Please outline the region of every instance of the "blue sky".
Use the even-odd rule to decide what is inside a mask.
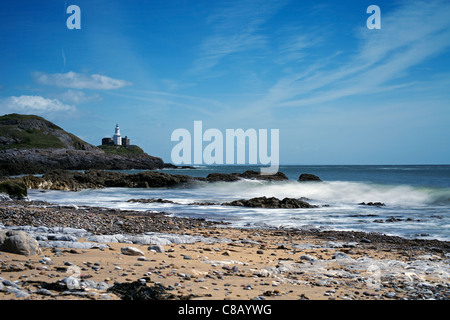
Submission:
[[[17,113],[41,115],[92,144],[98,145],[103,137],[113,135],[115,124],[119,123],[121,132],[146,151],[169,162],[172,148],[171,133],[178,128],[185,128],[193,132],[193,121],[202,120],[204,129],[280,129],[280,164],[450,164],[450,1],[352,1],[246,0],[95,1],[0,1],[0,114]],[[381,8],[381,30],[371,30],[366,27],[367,7],[374,4]],[[81,30],[68,30],[66,7],[77,4],[81,10]]]

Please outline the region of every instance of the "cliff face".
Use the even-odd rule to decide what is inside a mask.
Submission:
[[[25,115],[11,114],[0,117],[0,175],[11,175],[35,173],[45,173],[57,169],[76,170],[99,169],[107,170],[112,169],[152,169],[161,168],[165,165],[162,159],[145,154],[128,154],[122,155],[106,153],[102,150],[65,131],[51,122],[40,117],[32,115]]]

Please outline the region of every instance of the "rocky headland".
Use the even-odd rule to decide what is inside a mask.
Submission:
[[[56,169],[69,170],[87,170],[91,169],[108,170],[118,170],[141,169],[147,170],[163,168],[167,166],[162,159],[147,155],[125,156],[110,154],[98,149],[90,150],[56,149],[15,149],[0,150],[0,163],[1,165],[0,174],[5,176],[27,174],[41,174],[50,172]]]
[[[25,174],[40,174],[47,173],[55,169],[74,170],[100,169],[105,170],[152,169],[175,166],[166,163],[160,158],[149,155],[143,152],[137,153],[116,154],[107,152],[86,142],[49,121],[39,116],[31,115],[8,114],[0,117],[0,176],[5,176]]]

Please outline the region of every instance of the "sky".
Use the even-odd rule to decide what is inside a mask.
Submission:
[[[194,134],[194,121],[202,121],[203,131],[212,128],[224,133],[229,129],[279,130],[279,160],[281,164],[450,164],[450,2],[445,0],[410,1],[382,0],[301,1],[297,0],[201,0],[93,1],[63,0],[29,1],[0,1],[0,115],[12,113],[40,115],[94,145],[100,145],[102,137],[112,137],[116,123],[120,125],[121,133],[149,154],[171,163],[171,152],[177,142],[170,140],[175,129],[183,128]],[[371,4],[380,7],[380,29],[369,29],[366,22],[373,14],[365,12]],[[66,22],[74,16],[66,10],[71,4],[80,7],[80,29],[69,29]]]

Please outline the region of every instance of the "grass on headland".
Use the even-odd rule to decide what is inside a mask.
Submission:
[[[127,147],[111,145],[101,145],[97,147],[101,149],[104,151],[109,154],[112,154],[125,156],[138,155],[142,155],[146,153],[139,147],[135,145],[134,145]]]

